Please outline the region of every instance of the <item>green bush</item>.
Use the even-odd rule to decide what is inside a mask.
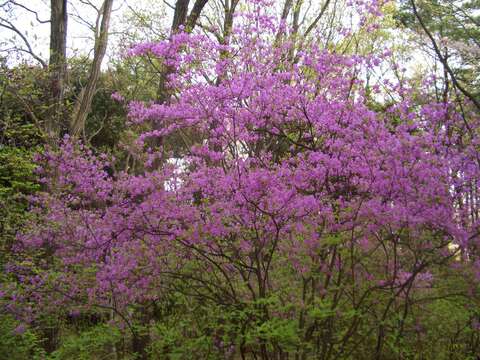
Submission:
[[[10,316],[0,316],[0,360],[28,360],[43,359],[45,355],[41,347],[41,340],[33,331],[14,319]]]

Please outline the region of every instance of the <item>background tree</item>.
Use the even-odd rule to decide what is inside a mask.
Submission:
[[[478,96],[478,67],[480,51],[480,38],[479,27],[480,21],[478,13],[480,6],[479,1],[411,1],[401,2],[398,18],[403,25],[412,29],[421,36],[422,41],[429,49],[434,58],[439,62],[441,70],[440,74],[443,81],[443,89],[440,93],[444,98],[450,96],[451,88],[459,95],[463,96],[470,100],[479,111],[480,103]]]

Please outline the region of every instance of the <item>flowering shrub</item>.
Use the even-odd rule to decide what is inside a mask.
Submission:
[[[382,84],[399,101],[384,105],[384,93],[377,87],[374,107],[359,73],[382,65],[385,55],[352,56],[335,54],[310,44],[298,51],[291,42],[274,41],[280,26],[265,13],[263,2],[255,1],[255,11],[245,14],[226,44],[204,36],[179,33],[164,43],[139,45],[131,49],[130,56],[157,56],[169,70],[168,85],[172,96],[165,104],[131,102],[128,109],[131,126],[151,129],[140,135],[137,143],[146,150],[137,157],[144,162],[141,173],[116,172],[113,176],[105,171],[115,163],[66,138],[60,149],[38,157],[46,191],[35,198],[37,219],[21,237],[21,250],[42,249],[46,254],[34,264],[12,265],[23,285],[10,291],[15,300],[8,307],[34,319],[37,311],[51,310],[81,313],[105,310],[113,323],[130,329],[135,351],[146,357],[149,339],[155,341],[150,349],[156,357],[167,356],[176,345],[185,355],[196,348],[201,356],[281,358],[293,353],[299,358],[381,358],[387,353],[408,356],[401,344],[424,340],[422,311],[432,298],[448,296],[441,284],[446,277],[463,277],[473,294],[478,290],[478,212],[477,181],[479,173],[478,138],[465,135],[465,123],[452,104],[416,103],[405,85]],[[156,323],[155,331],[140,331],[152,322]],[[172,321],[183,312],[182,322]]]

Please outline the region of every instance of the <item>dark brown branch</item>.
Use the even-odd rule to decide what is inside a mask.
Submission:
[[[175,7],[165,0],[163,0],[163,3],[167,5],[167,6],[173,10],[175,10]]]
[[[307,36],[316,26],[325,13],[331,1],[332,0],[326,0],[321,9],[319,14],[318,15],[310,25],[307,29],[304,34],[304,36]]]
[[[282,11],[281,20],[286,20],[288,16],[293,4],[293,0],[285,0],[284,6]]]

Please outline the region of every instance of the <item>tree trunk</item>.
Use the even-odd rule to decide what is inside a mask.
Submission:
[[[49,66],[51,77],[51,86],[53,102],[52,110],[52,114],[46,121],[45,127],[50,140],[54,140],[59,137],[63,115],[64,105],[64,93],[67,69],[66,55],[67,27],[68,16],[67,11],[67,0],[51,0],[51,10],[50,51]]]
[[[185,25],[185,24],[187,17],[188,12],[189,0],[177,0],[176,4],[175,5],[175,9],[173,21],[171,29],[173,34],[174,33],[178,31],[180,26]]]
[[[192,31],[195,26],[202,11],[206,4],[207,4],[208,0],[196,0],[193,7],[186,21],[186,31]]]
[[[84,134],[86,120],[89,113],[90,113],[93,97],[96,91],[97,82],[100,75],[102,62],[105,55],[108,41],[108,34],[113,2],[113,0],[105,0],[102,6],[101,11],[102,20],[100,28],[95,37],[94,58],[91,66],[90,73],[86,86],[82,89],[78,99],[75,104],[71,120],[70,128],[70,132],[73,137],[78,137]]]

